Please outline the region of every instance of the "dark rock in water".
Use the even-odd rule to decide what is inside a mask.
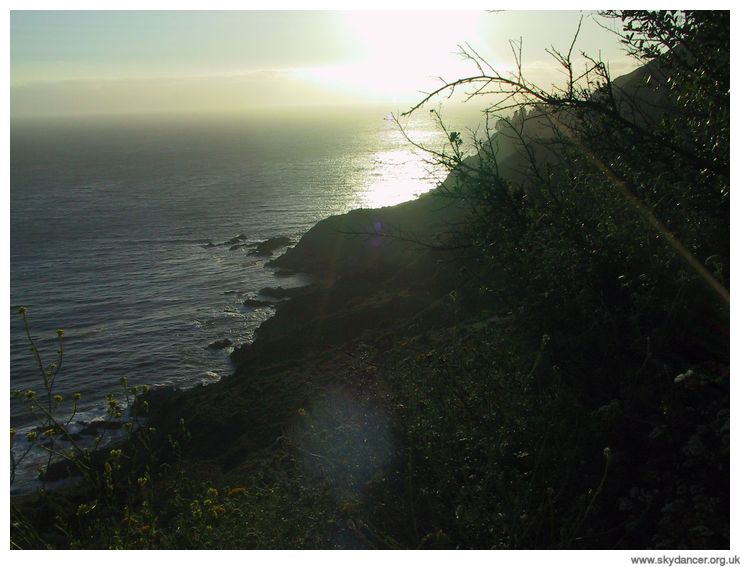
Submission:
[[[54,482],[76,476],[82,476],[81,471],[74,464],[67,460],[60,461],[51,463],[45,471],[40,472],[39,476],[39,480],[44,480],[48,482]]]
[[[259,300],[255,299],[249,298],[242,303],[246,307],[256,308],[270,306],[274,305],[274,302]]]
[[[89,423],[83,428],[79,431],[79,435],[95,435],[99,434],[103,430],[117,430],[123,427],[122,422],[116,421],[109,421],[104,420],[100,421],[93,421]]]
[[[221,349],[226,348],[232,346],[232,342],[230,339],[226,338],[224,339],[215,341],[208,345],[208,348],[215,349]]]
[[[303,286],[299,287],[288,288],[278,287],[266,287],[259,290],[259,293],[264,296],[279,299],[297,297],[306,293],[309,292],[312,286]]]
[[[236,244],[241,243],[247,238],[245,234],[242,233],[218,245],[221,246],[231,246]]]
[[[286,269],[278,269],[278,270],[274,272],[274,275],[278,277],[283,277],[295,275],[296,272],[294,270]]]
[[[216,245],[211,241],[210,241],[206,244],[202,245],[203,248],[209,248],[216,247]]]
[[[234,244],[228,248],[230,249],[228,250],[233,251],[243,247],[247,246],[247,244],[245,243],[236,243],[238,244]]]
[[[257,244],[253,253],[257,255],[266,256],[271,255],[276,250],[282,247],[287,246],[293,243],[293,240],[284,236],[271,238]]]

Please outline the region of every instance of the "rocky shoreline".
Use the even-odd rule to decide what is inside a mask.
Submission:
[[[459,224],[463,210],[438,190],[413,201],[379,209],[360,209],[321,220],[281,256],[267,263],[269,267],[309,275],[314,283],[306,287],[260,289],[259,297],[268,297],[277,312],[257,329],[254,342],[235,346],[231,356],[236,371],[219,382],[182,391],[170,389],[151,392],[152,422],[164,431],[175,427],[180,416],[184,416],[192,435],[190,450],[196,458],[216,459],[228,468],[246,465],[275,440],[303,407],[309,406],[343,381],[341,377],[353,362],[353,353],[364,344],[390,336],[413,335],[429,325],[449,321],[450,313],[444,300],[460,278],[455,268],[455,255],[444,246],[452,237],[450,228]],[[262,299],[252,299],[249,304],[264,304]],[[230,440],[218,444],[215,439]]]
[[[152,390],[145,401],[150,409],[145,429],[104,461],[110,508],[88,516],[99,521],[94,537],[107,543],[110,518],[123,518],[133,546],[195,548],[204,539],[213,548],[721,549],[730,541],[730,391],[729,304],[661,244],[646,247],[644,220],[613,191],[615,179],[572,155],[569,137],[555,137],[523,108],[492,143],[507,140],[506,128],[520,128],[534,137],[523,147],[480,157],[471,174],[463,161],[447,182],[465,181],[462,194],[447,186],[396,207],[357,210],[323,220],[266,267],[308,276],[309,286],[263,288],[245,307],[275,306],[275,314],[258,328],[253,342],[233,348],[234,373],[215,383],[186,390]],[[706,198],[715,190],[702,185],[710,170],[688,163],[669,175],[676,162],[673,150],[615,135],[603,156],[625,156],[623,174],[645,179],[645,197],[663,199],[678,187]],[[726,237],[729,181],[719,167],[711,179],[726,191],[715,212],[696,202],[686,209],[697,217],[676,226],[701,232],[707,265],[729,256]],[[29,499],[25,511],[33,510],[42,529],[54,534],[63,515],[87,538],[87,515],[101,502],[90,494],[65,496],[54,493],[50,499]],[[610,115],[583,126],[590,139],[614,130]],[[547,150],[547,178],[532,174],[532,148]],[[621,81],[620,96],[649,84],[642,71]],[[708,29],[725,30],[726,16],[708,18]],[[119,494],[114,496],[113,467],[121,465]],[[715,125],[725,129],[726,114],[718,112]],[[241,247],[246,241],[238,237],[221,245]],[[714,278],[724,279],[721,263]]]
[[[241,233],[226,241],[216,244],[209,240],[202,248],[228,247],[230,251],[235,251],[244,248],[251,249],[247,254],[258,256],[272,256],[274,252],[286,246],[293,244],[293,240],[285,236],[276,236],[262,241],[249,243],[245,234]]]
[[[239,392],[252,380],[260,382],[271,379],[274,365],[288,361],[297,367],[308,359],[320,358],[364,335],[377,334],[427,309],[442,292],[436,293],[434,283],[441,280],[435,263],[446,254],[422,243],[441,243],[453,218],[460,214],[440,193],[432,193],[414,201],[378,209],[360,209],[322,220],[280,256],[267,262],[266,266],[275,269],[276,274],[306,274],[313,284],[297,287],[266,287],[257,291],[257,298],[247,298],[243,303],[246,308],[274,307],[277,312],[258,328],[252,343],[235,344],[228,338],[213,341],[205,347],[214,350],[232,349],[229,355],[235,371],[217,382],[185,389],[169,386],[152,389],[143,398],[151,407],[150,422],[166,431],[177,425],[172,416],[188,415],[194,420],[203,446],[193,445],[194,456],[213,444],[209,440],[223,428],[222,421],[240,422],[242,410],[253,403]],[[208,243],[204,247],[225,246],[252,249],[248,253],[266,256],[294,242],[286,237],[275,237],[256,243],[247,243],[244,234],[218,244]],[[232,410],[214,420],[195,408],[211,407],[203,401],[235,391],[228,406]],[[51,464],[46,479],[55,482],[80,474],[65,461]],[[276,392],[269,404],[282,405],[281,395],[291,396],[293,385],[286,383],[284,392]],[[108,421],[87,425],[91,431]],[[258,428],[269,428],[269,423],[260,423]],[[280,380],[286,368],[280,367]],[[116,445],[105,445],[105,451]],[[120,429],[121,422],[112,422]]]

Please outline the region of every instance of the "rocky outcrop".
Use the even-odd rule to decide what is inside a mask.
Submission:
[[[266,287],[259,290],[260,295],[277,299],[282,299],[296,297],[304,295],[310,291],[311,286],[305,286],[289,288],[284,288],[280,286],[278,287]]]
[[[213,349],[222,349],[230,347],[233,344],[231,340],[227,338],[222,339],[214,341],[208,345],[208,348]]]
[[[273,306],[274,302],[269,301],[265,301],[251,298],[246,298],[243,303],[244,306],[250,308],[258,308],[262,307]]]
[[[249,252],[251,254],[261,256],[267,256],[272,255],[273,252],[281,248],[289,245],[293,243],[293,240],[284,236],[277,236],[279,237],[270,238],[264,241],[257,243],[254,250]]]
[[[463,217],[463,210],[455,200],[447,198],[443,192],[436,191],[425,195],[416,200],[390,207],[375,209],[360,209],[322,220],[306,233],[294,247],[288,248],[284,254],[268,263],[272,267],[328,277],[365,271],[379,271],[385,273],[405,264],[418,256],[419,250],[443,248],[449,244]]]
[[[244,233],[242,233],[230,239],[229,240],[219,244],[219,246],[230,246],[242,244],[245,241],[247,237]]]

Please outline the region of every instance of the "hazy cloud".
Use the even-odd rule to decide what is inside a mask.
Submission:
[[[210,76],[150,78],[119,80],[88,80],[35,82],[11,87],[11,115],[98,113],[216,111],[235,111],[258,107],[317,105],[349,103],[355,99],[337,92],[327,90],[297,78],[290,70],[262,70],[239,74],[219,74]]]

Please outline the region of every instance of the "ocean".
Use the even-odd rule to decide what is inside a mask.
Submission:
[[[307,283],[300,275],[280,277],[264,265],[268,259],[220,244],[242,234],[248,244],[283,235],[295,241],[320,219],[361,207],[379,207],[406,201],[435,187],[446,173],[408,143],[396,125],[387,119],[388,110],[372,107],[225,116],[146,116],[16,120],[11,122],[10,390],[41,390],[41,376],[29,348],[17,307],[27,306],[31,332],[47,365],[54,361],[57,345],[56,328],[64,328],[64,359],[54,389],[68,400],[78,391],[82,396],[76,421],[85,422],[104,417],[106,393],[119,394],[121,376],[133,385],[190,387],[215,381],[233,371],[226,349],[207,348],[212,342],[228,338],[235,345],[252,339],[255,329],[274,312],[272,307],[247,308],[242,303],[266,286],[295,286]],[[440,148],[445,136],[422,113],[406,126],[412,139]],[[11,425],[19,430],[19,442],[35,422],[24,400],[11,397]]]

